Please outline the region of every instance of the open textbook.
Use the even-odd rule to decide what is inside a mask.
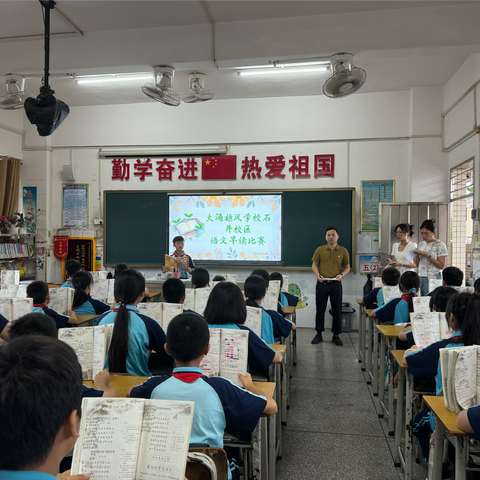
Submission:
[[[410,313],[410,318],[414,340],[416,345],[423,348],[431,344],[446,338],[450,338],[454,332],[450,330],[450,329],[445,318],[445,313],[441,312],[429,312],[427,313]]]
[[[373,287],[376,288],[382,288],[383,286],[382,278],[380,277],[373,277]]]
[[[90,293],[91,298],[102,301],[103,302],[107,302],[109,291],[110,282],[112,285],[112,294],[113,292],[114,279],[97,279],[93,284]],[[102,273],[101,271],[96,273]]]
[[[49,290],[50,300],[47,307],[59,313],[64,315],[68,315],[71,310],[75,290],[71,288],[67,287],[61,288],[54,288]]]
[[[96,374],[102,371],[104,368],[106,357],[110,346],[114,323],[92,327],[68,328],[59,329],[58,338],[72,347],[76,354],[82,369],[82,376],[84,381],[93,380]]]
[[[261,338],[262,315],[262,309],[256,307],[246,306],[247,314],[246,319],[244,325],[248,327],[253,331]]]
[[[242,386],[238,373],[244,374],[247,372],[248,354],[248,330],[232,329],[210,328],[210,351],[203,359],[200,366],[204,374],[209,377],[216,376],[220,376],[228,379],[238,386]]]
[[[0,272],[0,283],[2,286],[7,285],[19,285],[20,281],[20,271],[18,270],[3,270],[1,271]]]
[[[440,349],[440,356],[442,375],[442,382],[444,397],[444,402],[447,409],[458,413],[462,410],[480,403],[480,346],[469,346],[467,347],[456,347]]]
[[[82,416],[80,428],[80,435],[75,446],[72,462],[71,475],[88,474],[94,480],[184,480],[194,407],[194,402],[172,401],[167,400],[127,398],[84,398],[82,402]]]
[[[174,257],[167,254],[165,254],[165,266],[171,271],[176,271],[184,269],[188,267],[189,261],[188,257],[186,255],[182,257]]]
[[[91,274],[94,281],[94,283],[99,281],[100,280],[106,280],[107,278],[108,272],[106,271],[90,271],[90,275]]]
[[[428,283],[429,293],[433,292],[436,288],[443,286],[443,281],[442,279],[438,279],[434,277],[429,277],[428,279]]]
[[[273,310],[277,311],[278,302],[279,300],[280,284],[280,280],[270,280],[268,288],[265,296],[261,304],[268,310]]]
[[[29,298],[0,298],[0,312],[9,322],[14,321],[21,317],[30,313],[32,313],[33,307],[33,299]]]
[[[424,296],[422,297],[413,297],[412,299],[414,311],[416,313],[430,313],[430,301],[431,297],[428,297]]]
[[[199,288],[195,289],[191,288],[186,288],[185,294],[186,296],[183,305],[185,309],[190,309],[203,316],[204,311],[212,288],[207,287],[205,288]]]
[[[164,330],[166,332],[168,325],[173,318],[183,312],[183,304],[175,304],[163,302],[149,302],[147,303],[139,303],[137,307],[141,313],[155,320]]]
[[[383,285],[382,289],[384,298],[384,302],[385,304],[389,302],[391,300],[395,298],[399,298],[402,296],[402,292],[400,290],[399,286],[391,286]]]

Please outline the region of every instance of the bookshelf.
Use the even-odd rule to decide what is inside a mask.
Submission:
[[[25,265],[25,274],[20,278],[23,280],[35,280],[36,276],[35,249],[35,233],[30,233],[28,234],[0,234],[0,269],[17,269],[16,265],[19,261]]]

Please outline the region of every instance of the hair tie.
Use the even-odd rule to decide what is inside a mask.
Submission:
[[[411,293],[415,294],[417,293],[417,289],[415,288],[411,288],[408,293],[408,294],[412,294]]]

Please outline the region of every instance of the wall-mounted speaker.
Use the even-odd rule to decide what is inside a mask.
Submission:
[[[64,165],[63,168],[63,176],[65,181],[67,181],[71,182],[71,181],[75,182],[76,180],[75,174],[75,170],[74,166],[70,165]]]

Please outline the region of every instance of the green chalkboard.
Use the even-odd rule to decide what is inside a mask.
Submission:
[[[164,264],[164,257],[167,250],[166,242],[167,236],[167,194],[163,192],[114,191],[105,191],[104,196],[104,265],[112,267],[119,263],[125,263],[130,266],[155,266]]]
[[[125,263],[135,267],[164,265],[164,256],[170,249],[167,244],[168,212],[167,192],[107,191],[104,194],[104,265],[112,267],[119,263]],[[354,188],[340,190],[316,190],[288,191],[282,192],[282,241],[283,263],[285,267],[310,267],[313,254],[317,247],[326,243],[325,236],[325,227],[332,225],[338,228],[340,236],[339,244],[347,248],[352,260],[353,220],[355,214],[353,201],[355,193]]]
[[[282,243],[283,261],[285,267],[312,267],[312,257],[317,247],[326,244],[325,229],[329,226],[335,226],[339,232],[339,245],[347,248],[352,262],[352,240],[354,211],[353,210],[353,197],[356,192],[352,189],[339,190],[289,191],[282,193]]]

